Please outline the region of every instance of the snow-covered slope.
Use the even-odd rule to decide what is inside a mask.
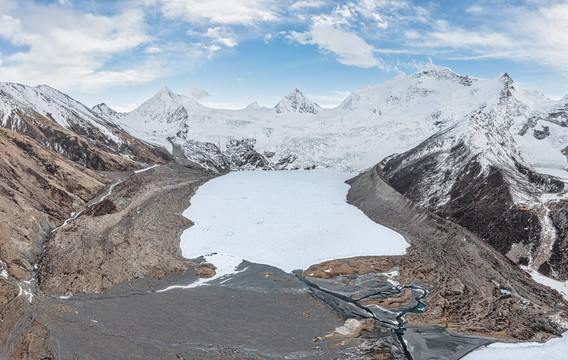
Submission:
[[[11,83],[0,83],[0,126],[30,137],[38,141],[43,145],[72,160],[90,168],[98,170],[122,170],[140,167],[136,162],[147,163],[159,162],[170,156],[162,150],[134,138],[117,127],[113,122],[112,113],[108,112],[101,116],[82,104],[68,96],[46,85],[42,85],[34,87]]]
[[[92,108],[92,111],[102,118],[107,120],[111,120],[113,123],[115,122],[124,116],[124,114],[116,111],[109,107],[104,103],[102,103],[97,105]]]
[[[564,128],[547,120],[550,113],[566,104],[552,101],[539,94],[522,92],[506,73],[494,79],[482,80],[459,75],[447,68],[432,67],[408,76],[400,75],[382,84],[355,91],[338,107],[333,109],[321,108],[304,96],[298,89],[294,89],[273,108],[260,107],[253,104],[242,110],[222,110],[208,108],[187,97],[173,94],[166,87],[137,109],[118,120],[123,128],[139,137],[172,150],[171,140],[183,147],[185,141],[212,144],[223,154],[232,140],[255,139],[254,150],[263,155],[268,154],[267,160],[274,168],[318,168],[333,167],[341,170],[356,171],[367,168],[386,156],[411,149],[440,130],[447,129],[476,112],[488,113],[502,102],[504,96],[516,104],[503,122],[502,129],[511,133],[522,155],[532,165],[566,167],[565,157],[560,152]],[[534,138],[533,133],[544,121],[551,125],[553,134],[543,141]],[[555,150],[554,154],[546,158],[541,148]],[[523,128],[529,129],[520,135]]]
[[[41,85],[33,87],[12,83],[0,83],[0,91],[2,95],[2,125],[4,126],[9,119],[11,114],[15,111],[25,112],[30,111],[36,112],[56,122],[63,127],[67,129],[82,129],[94,127],[101,131],[106,132],[108,136],[113,136],[105,125],[105,119],[99,117],[89,108],[57,90],[45,85]]]

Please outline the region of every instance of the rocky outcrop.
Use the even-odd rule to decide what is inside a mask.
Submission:
[[[7,281],[0,279],[0,290],[4,295],[0,300],[0,318],[2,322],[0,329],[0,358],[5,359],[53,359],[54,357],[47,344],[47,340],[49,335],[49,331],[44,322],[38,314],[36,305],[31,303],[23,296],[18,296],[18,287],[11,283],[8,289],[6,285]],[[10,296],[12,299],[5,303],[6,296]]]
[[[226,152],[230,162],[232,170],[252,170],[258,168],[264,168],[269,166],[269,163],[266,157],[253,149],[256,142],[256,139],[243,139],[241,140],[231,140],[226,147]]]
[[[93,112],[97,114],[103,118],[114,122],[125,116],[125,114],[124,113],[120,113],[111,108],[107,105],[105,103],[101,103],[101,104],[96,105],[92,108]]]
[[[550,257],[537,269],[544,275],[560,279],[568,279],[568,201],[565,200],[549,204],[550,211],[549,216],[555,229],[555,238],[550,253]]]
[[[200,168],[191,168],[172,163],[134,175],[114,188],[112,194],[102,201],[91,206],[79,217],[70,224],[56,231],[48,240],[38,266],[38,284],[40,291],[48,293],[71,294],[78,292],[95,293],[107,290],[121,282],[150,276],[159,278],[172,273],[183,273],[191,266],[190,262],[181,257],[179,242],[182,231],[193,223],[180,214],[189,206],[189,199],[198,186],[215,175]]]
[[[184,141],[179,144],[172,138],[170,141],[173,147],[173,153],[176,157],[189,160],[205,168],[218,173],[225,173],[229,171],[249,170],[269,168],[270,164],[266,156],[259,153],[254,149],[256,139],[244,139],[238,140],[234,139],[229,142],[223,151],[216,145],[211,143],[191,140]]]

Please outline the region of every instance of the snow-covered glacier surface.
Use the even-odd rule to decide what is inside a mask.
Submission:
[[[461,359],[468,360],[484,360],[489,359],[512,360],[532,360],[536,359],[559,360],[567,359],[568,349],[568,333],[564,333],[561,338],[552,339],[544,343],[517,343],[513,344],[497,343],[493,344],[475,351],[467,355]]]
[[[230,173],[212,180],[201,186],[191,200],[191,206],[182,214],[196,223],[181,235],[181,245],[183,256],[189,259],[212,253],[226,254],[257,263],[268,264],[289,272],[328,260],[367,255],[403,255],[409,245],[401,235],[372,221],[358,209],[345,201],[349,186],[343,182],[353,175],[330,171],[244,171]]]

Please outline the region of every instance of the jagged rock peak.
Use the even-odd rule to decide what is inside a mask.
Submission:
[[[320,108],[319,105],[313,102],[306,98],[304,94],[303,94],[299,89],[295,88],[287,95],[277,104],[275,108],[277,113],[291,112],[306,113],[317,114]]]
[[[503,87],[500,94],[500,100],[502,103],[513,96],[513,94],[512,90],[514,90],[514,82],[511,78],[508,73],[504,72],[500,77],[501,82],[502,80],[503,86]]]
[[[506,83],[513,83],[513,81],[509,74],[506,72],[502,74],[501,74],[500,78]]]

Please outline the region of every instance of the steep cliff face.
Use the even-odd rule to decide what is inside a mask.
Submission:
[[[122,171],[138,169],[151,164],[162,163],[172,158],[167,151],[134,138],[69,97],[47,86],[30,87],[16,84],[0,83],[0,291],[0,318],[2,322],[0,333],[0,358],[53,358],[46,342],[49,332],[42,319],[38,318],[33,289],[35,271],[39,259],[49,238],[55,229],[77,212],[83,209],[89,201],[105,191],[112,181],[98,171]]]

